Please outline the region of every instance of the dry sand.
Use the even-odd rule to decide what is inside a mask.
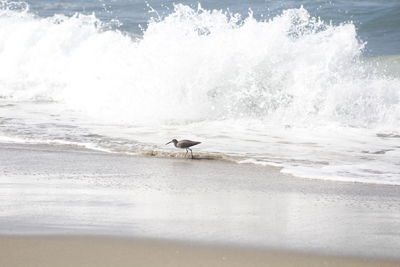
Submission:
[[[361,267],[378,266],[382,267],[399,266],[400,262],[342,257],[336,256],[320,256],[290,252],[242,248],[202,245],[179,242],[148,240],[141,240],[99,237],[62,237],[58,236],[46,237],[14,237],[0,237],[0,266],[27,267],[43,267],[92,266],[96,267],[109,266],[145,266],[198,267],[225,266],[229,267],[242,266],[296,266],[300,267],[327,266],[357,266]]]

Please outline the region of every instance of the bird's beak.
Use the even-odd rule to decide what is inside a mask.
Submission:
[[[167,145],[171,143],[172,141],[169,142],[164,145]]]

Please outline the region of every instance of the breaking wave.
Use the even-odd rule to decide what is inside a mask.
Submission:
[[[356,27],[350,23],[333,26],[313,17],[303,8],[286,10],[280,15],[266,21],[257,21],[250,12],[247,17],[216,10],[195,9],[181,4],[176,5],[173,13],[163,18],[151,20],[141,36],[137,37],[115,30],[110,30],[94,15],[77,14],[71,17],[58,15],[48,18],[42,18],[32,15],[27,8],[11,8],[9,3],[0,10],[0,96],[7,99],[56,101],[100,119],[141,124],[160,122],[185,123],[189,121],[217,120],[231,118],[254,118],[284,124],[303,124],[338,123],[342,125],[363,126],[398,123],[400,115],[399,96],[399,79],[380,74],[373,68],[365,66],[361,57],[364,44],[357,39]]]

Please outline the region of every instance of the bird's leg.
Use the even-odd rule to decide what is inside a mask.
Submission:
[[[186,149],[186,152],[185,157],[186,159],[186,155],[188,154],[188,149]]]
[[[191,158],[193,159],[192,149],[188,148],[190,150],[191,154]]]

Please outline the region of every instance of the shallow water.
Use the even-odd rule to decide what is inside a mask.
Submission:
[[[147,154],[172,157],[181,156],[173,147],[163,145],[173,138],[187,138],[203,142],[193,150],[203,157],[222,158],[242,163],[279,166],[283,172],[302,177],[373,183],[400,184],[400,98],[399,15],[400,4],[396,1],[370,1],[362,3],[355,1],[287,1],[209,2],[180,4],[152,1],[147,4],[136,1],[36,1],[20,2],[2,1],[0,7],[0,141],[77,145],[109,152]]]
[[[333,182],[300,179],[280,174],[277,169],[259,166],[232,164],[213,160],[156,159],[148,157],[137,157],[42,145],[0,144],[0,235],[107,235],[139,238],[143,237],[160,239],[185,240],[194,243],[233,245],[244,247],[270,248],[327,254],[399,259],[400,239],[398,232],[400,187],[394,186]]]

